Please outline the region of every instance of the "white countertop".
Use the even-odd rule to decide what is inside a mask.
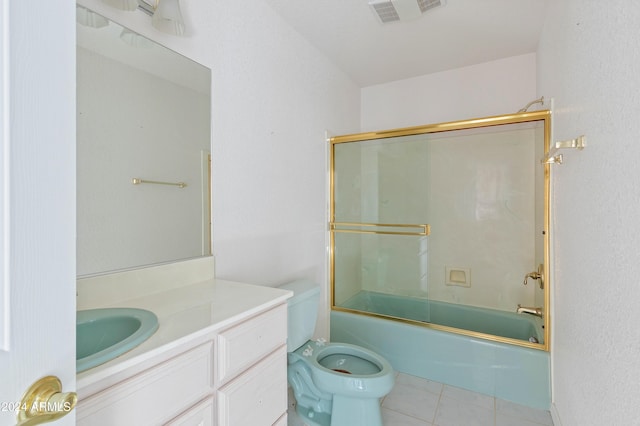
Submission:
[[[211,279],[185,286],[170,289],[165,291],[100,306],[101,308],[114,307],[126,307],[146,309],[155,313],[159,322],[159,328],[148,340],[130,351],[106,363],[77,374],[77,388],[80,397],[94,393],[96,385],[110,377],[120,380],[123,373],[144,369],[147,361],[173,349],[188,341],[221,329],[237,321],[285,302],[293,293],[289,291],[275,288],[215,279]]]

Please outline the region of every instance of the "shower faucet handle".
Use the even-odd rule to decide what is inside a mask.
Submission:
[[[529,278],[536,279],[534,280],[540,279],[540,274],[536,271],[535,271],[525,275],[523,283],[525,286],[528,284],[528,280]]]
[[[544,287],[544,265],[541,263],[538,267],[537,271],[534,271],[529,273],[525,275],[523,283],[526,286],[528,283],[528,279],[530,278],[541,281],[540,282],[540,288],[543,289]]]

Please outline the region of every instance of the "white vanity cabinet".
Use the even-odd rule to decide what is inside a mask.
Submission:
[[[165,425],[169,426],[209,426],[215,424],[215,409],[214,396],[206,397],[201,403],[200,402]]]
[[[100,382],[91,386],[90,395],[80,395],[77,411],[77,425],[104,426],[136,425],[229,426],[252,426],[286,424],[287,397],[286,358],[287,310],[286,302],[277,304],[257,313],[236,316],[234,321],[198,334],[193,339],[183,338],[178,347],[170,344],[165,356],[158,354],[142,363],[144,369],[131,375],[120,374],[103,381],[107,385],[100,390]]]
[[[287,406],[287,355],[286,348],[287,326],[287,305],[283,304],[255,318],[223,331],[218,335],[217,346],[217,374],[220,386],[217,391],[218,411],[218,425],[273,425],[285,414]]]

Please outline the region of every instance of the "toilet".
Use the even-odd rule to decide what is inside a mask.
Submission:
[[[320,299],[320,289],[318,285],[308,280],[298,280],[279,287],[295,293],[288,301],[288,363],[287,376],[296,400],[296,411],[309,426],[383,426],[380,408],[380,398],[386,395],[393,387],[395,373],[388,361],[374,352],[359,346],[343,343],[329,343],[322,339],[310,340],[313,336]]]

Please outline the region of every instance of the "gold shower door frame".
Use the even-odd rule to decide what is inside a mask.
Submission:
[[[527,341],[505,337],[403,318],[340,307],[335,305],[335,234],[339,232],[351,232],[373,234],[412,235],[429,235],[430,224],[384,224],[335,222],[335,148],[337,144],[359,142],[390,138],[488,127],[539,121],[543,121],[544,145],[544,153],[548,152],[551,142],[551,110],[540,110],[542,111],[527,112],[418,126],[330,137],[328,141],[330,145],[330,221],[329,225],[330,239],[329,255],[330,259],[330,297],[332,310],[352,313],[398,321],[477,338],[547,351],[550,349],[550,265],[550,163],[539,165],[544,168],[543,249],[544,271],[543,269],[544,297],[543,317],[544,325],[544,343],[532,343]],[[404,230],[390,230],[397,227]],[[406,231],[405,228],[413,231]]]

